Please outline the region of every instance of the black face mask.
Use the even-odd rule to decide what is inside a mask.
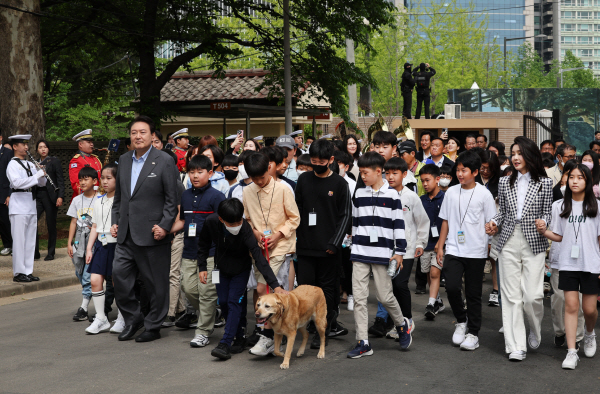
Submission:
[[[235,179],[238,175],[239,171],[233,170],[223,170],[225,177],[227,180],[231,180]]]
[[[328,170],[329,166],[330,165],[315,165],[313,164],[312,166],[313,170],[315,173],[320,175],[325,173]]]

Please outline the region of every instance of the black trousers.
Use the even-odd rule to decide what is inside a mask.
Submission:
[[[323,257],[304,256],[298,255],[297,257],[298,261],[296,274],[296,278],[299,285],[310,285],[320,287],[324,293],[327,305],[327,310],[328,332],[337,310],[339,299],[339,292],[340,280],[339,276],[341,261],[341,252],[334,255]]]
[[[407,318],[412,318],[411,305],[411,294],[408,285],[415,259],[403,259],[403,266],[400,272],[396,277],[392,279],[393,292],[400,306],[403,315]]]
[[[38,221],[44,211],[46,214],[46,223],[48,230],[48,255],[54,256],[55,252],[57,235],[57,226],[56,222],[58,209],[55,203],[52,202],[47,191],[43,190],[42,191],[38,190],[36,200]],[[39,256],[39,235],[36,236],[35,256]]]
[[[417,102],[415,119],[420,119],[422,106],[424,105],[425,115],[425,119],[430,119],[430,92],[428,88],[427,90],[423,91],[417,90]]]
[[[446,282],[446,291],[450,305],[458,323],[463,323],[468,320],[468,333],[477,336],[481,327],[482,313],[482,280],[486,259],[466,258],[450,255],[446,255],[444,260],[443,271]],[[465,293],[467,304],[467,310],[465,310],[461,295],[463,273],[465,281]]]
[[[341,281],[341,285],[342,289],[348,295],[353,295],[352,288],[352,261],[350,260],[351,252],[351,248],[342,248],[341,252],[342,256],[342,264],[344,276]]]
[[[411,119],[412,105],[412,90],[409,92],[402,92],[403,102],[403,114],[407,119]]]
[[[169,304],[169,278],[171,254],[169,243],[153,246],[139,246],[134,243],[128,231],[125,241],[116,247],[113,265],[113,276],[117,306],[121,311],[127,326],[143,321],[146,330],[158,331],[168,312]],[[144,286],[149,308],[148,314],[144,317],[134,290],[138,274]]]
[[[12,248],[13,242],[11,232],[11,227],[10,223],[8,206],[4,204],[5,200],[0,203],[0,236],[2,240],[3,246],[5,248]]]

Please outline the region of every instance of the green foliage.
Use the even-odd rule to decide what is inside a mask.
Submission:
[[[563,88],[600,88],[600,81],[594,78],[594,75],[592,70],[588,68],[585,69],[566,72],[563,73]],[[583,61],[575,56],[571,51],[567,51],[561,66],[564,69],[584,67]]]
[[[510,64],[511,73],[510,87],[515,89],[522,88],[545,88],[556,87],[557,74],[555,70],[558,63],[555,63],[552,72],[547,73],[542,59],[529,42],[526,42],[518,48],[517,56],[512,58]]]

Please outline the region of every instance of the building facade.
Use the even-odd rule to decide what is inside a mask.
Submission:
[[[559,7],[559,18],[553,17],[559,19],[560,27],[560,58],[563,59],[567,51],[571,51],[572,53],[583,61],[585,66],[593,69],[596,78],[600,78],[600,0],[560,0]]]

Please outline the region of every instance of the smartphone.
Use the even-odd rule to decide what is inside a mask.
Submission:
[[[244,130],[239,130],[238,129],[237,134],[238,137],[243,136]]]
[[[442,134],[441,138],[444,139],[448,139],[448,129],[446,128],[444,128]]]

